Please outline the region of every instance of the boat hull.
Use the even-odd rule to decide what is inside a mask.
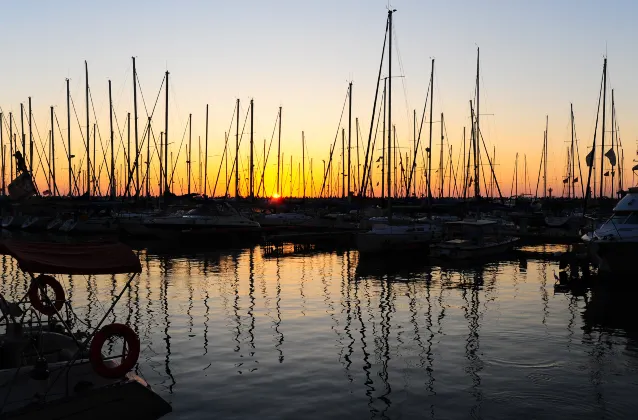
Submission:
[[[128,375],[126,379],[101,387],[91,387],[84,391],[40,404],[35,404],[10,412],[5,412],[6,419],[19,420],[51,420],[55,419],[74,420],[88,419],[95,420],[110,420],[120,418],[129,418],[151,420],[159,419],[172,411],[171,406],[151,390],[143,380],[134,375]]]
[[[593,262],[598,268],[600,272],[610,274],[629,273],[633,274],[638,273],[638,266],[634,265],[634,260],[638,254],[638,242],[632,241],[595,241],[588,243],[588,252]]]
[[[431,257],[435,258],[451,260],[466,260],[485,259],[501,255],[512,250],[519,238],[508,238],[498,241],[488,242],[481,244],[469,244],[459,243],[452,241],[444,242],[437,244],[431,246],[430,253]]]
[[[415,251],[427,251],[433,240],[433,232],[420,233],[390,234],[365,232],[357,235],[357,248],[360,254],[397,253]]]

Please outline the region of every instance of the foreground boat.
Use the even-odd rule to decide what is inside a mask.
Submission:
[[[613,215],[601,226],[593,231],[582,236],[582,240],[587,246],[590,257],[601,272],[616,273],[637,272],[638,269],[633,260],[638,254],[638,187],[631,187],[626,196],[620,200],[613,210]]]
[[[1,244],[0,250],[16,259],[21,269],[32,279],[24,298],[17,303],[9,303],[0,295],[0,323],[4,322],[5,334],[0,336],[0,383],[0,398],[3,402],[0,415],[2,419],[38,420],[69,419],[99,419],[130,418],[155,420],[170,412],[171,406],[154,392],[142,378],[130,372],[136,365],[140,352],[139,338],[132,328],[124,324],[102,324],[141,269],[139,259],[129,248],[121,244],[53,244],[6,241]],[[98,325],[83,332],[73,332],[70,327],[72,309],[66,300],[63,286],[53,276],[41,274],[36,277],[33,273],[47,273],[55,275],[89,275],[130,273],[129,279]],[[119,351],[120,339],[125,343]],[[48,297],[52,290],[55,298]]]

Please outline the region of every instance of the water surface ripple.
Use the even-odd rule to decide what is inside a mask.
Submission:
[[[361,261],[355,251],[269,257],[258,247],[252,249],[183,255],[158,255],[140,250],[143,271],[123,297],[110,321],[129,322],[142,339],[142,351],[136,371],[173,405],[174,413],[167,418],[282,419],[311,419],[504,418],[609,419],[633,418],[638,407],[638,338],[630,293],[595,289],[583,295],[554,294],[554,272],[558,271],[557,263],[535,260],[515,260],[459,269],[416,264],[383,264]],[[127,279],[123,276],[59,276],[81,322],[94,326]],[[24,292],[27,280],[10,257],[3,256],[0,292],[13,298]]]

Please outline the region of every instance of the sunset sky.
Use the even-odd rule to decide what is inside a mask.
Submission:
[[[237,97],[241,100],[240,120],[242,125],[251,99],[255,101],[255,142],[260,166],[264,139],[270,140],[279,106],[283,107],[282,146],[287,174],[291,154],[296,173],[301,157],[301,131],[305,132],[309,156],[314,160],[314,179],[320,188],[321,166],[334,139],[349,80],[354,83],[353,118],[359,116],[364,143],[367,139],[388,5],[385,0],[309,1],[116,1],[104,2],[68,1],[23,1],[4,4],[0,20],[5,36],[2,45],[3,65],[0,69],[0,106],[6,118],[11,111],[19,126],[20,104],[33,97],[33,116],[44,142],[49,128],[49,107],[53,105],[66,143],[66,107],[65,78],[70,78],[72,96],[80,123],[85,125],[84,60],[88,60],[90,86],[102,140],[106,146],[109,136],[108,78],[112,80],[114,109],[121,130],[128,112],[133,112],[131,55],[136,57],[141,90],[148,107],[152,107],[166,69],[170,72],[169,149],[177,156],[190,112],[193,116],[193,177],[197,177],[197,137],[204,139],[204,111],[209,103],[209,184],[215,179]],[[412,111],[421,114],[429,79],[431,58],[435,58],[434,122],[444,113],[448,141],[454,150],[454,162],[461,147],[463,126],[470,126],[468,101],[474,97],[477,45],[481,50],[481,129],[490,150],[496,146],[497,173],[504,195],[510,195],[515,156],[519,152],[519,193],[523,192],[523,161],[526,154],[532,194],[536,184],[546,114],[549,118],[549,183],[560,196],[570,134],[569,105],[573,102],[582,163],[593,136],[603,57],[608,55],[608,86],[614,90],[620,137],[625,148],[626,184],[632,184],[631,167],[636,154],[638,91],[635,75],[638,64],[638,52],[633,44],[638,35],[634,20],[638,13],[638,3],[630,1],[444,1],[396,0],[390,5],[398,10],[394,15],[393,74],[405,76],[393,81],[393,119],[403,154],[412,143]],[[56,130],[57,176],[61,193],[68,191],[65,156],[59,134]],[[80,127],[72,115],[72,148],[78,162],[83,159]],[[267,193],[272,194],[276,172],[276,135],[267,170]],[[176,192],[185,191],[186,166],[184,149],[177,164]],[[154,118],[153,130],[158,135],[163,129],[164,98],[162,93]],[[433,166],[438,168],[440,125],[434,127]],[[140,138],[147,117],[140,95]],[[242,142],[241,159],[248,157],[248,134]],[[339,139],[334,166],[339,165],[341,143]],[[41,168],[37,177],[41,190],[45,183]],[[103,170],[102,191],[109,182]],[[421,142],[428,142],[426,129]],[[9,131],[3,126],[5,141]],[[231,142],[234,151],[234,125]],[[607,129],[611,129],[609,111]]]

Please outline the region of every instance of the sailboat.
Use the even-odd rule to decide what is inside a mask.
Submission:
[[[382,164],[387,166],[387,193],[388,213],[387,222],[374,224],[370,230],[358,234],[356,239],[357,247],[360,254],[393,253],[414,250],[426,250],[433,241],[440,238],[442,231],[440,225],[431,220],[411,220],[407,223],[393,224],[392,199],[393,195],[391,178],[392,170],[392,98],[392,15],[397,10],[391,9],[388,13],[385,36],[377,84],[377,95],[385,51],[386,39],[388,43],[388,64],[387,89],[387,111],[388,125],[387,152]]]
[[[446,240],[432,245],[430,249],[430,255],[434,258],[457,260],[463,260],[493,257],[508,251],[514,246],[518,238],[502,234],[498,221],[489,219],[481,218],[480,214],[474,219],[467,219],[445,223],[445,230]],[[477,50],[476,102],[476,113],[470,100],[470,108],[473,125],[472,130],[472,143],[474,166],[474,191],[476,203],[478,203],[480,198],[480,170],[480,146],[481,134],[479,126],[479,79],[479,50]],[[492,173],[497,186],[496,176]],[[489,162],[491,167],[493,163]]]

